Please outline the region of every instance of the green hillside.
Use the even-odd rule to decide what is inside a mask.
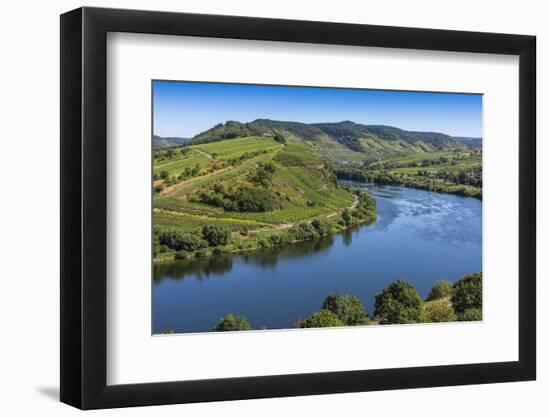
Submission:
[[[356,224],[373,221],[375,217],[374,200],[366,194],[358,194],[337,184],[335,176],[318,153],[300,140],[264,134],[211,142],[206,136],[190,145],[154,151],[154,218],[155,260],[205,256],[212,254],[257,249],[326,235]],[[243,126],[229,124],[232,129],[239,129]]]
[[[430,132],[416,132],[403,130],[395,127],[375,125],[364,125],[348,121],[336,123],[324,123],[310,124],[295,122],[277,121],[266,119],[259,119],[249,123],[230,121],[216,126],[195,136],[189,143],[194,144],[214,142],[246,136],[273,136],[279,134],[285,137],[288,141],[307,145],[323,158],[332,161],[354,161],[363,160],[372,161],[390,157],[441,151],[460,150],[469,147],[461,140],[455,140],[451,136],[440,133]]]

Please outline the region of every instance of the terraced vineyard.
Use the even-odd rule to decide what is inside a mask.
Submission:
[[[155,260],[167,260],[254,249],[307,239],[332,233],[355,224],[373,221],[375,217],[374,200],[365,194],[360,195],[337,184],[336,178],[320,156],[308,145],[279,139],[269,136],[249,136],[228,140],[155,150],[153,171],[154,203],[153,215]],[[208,240],[210,231],[221,239]]]

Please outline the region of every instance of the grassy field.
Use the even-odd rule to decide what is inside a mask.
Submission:
[[[215,252],[232,252],[253,249],[321,236],[366,221],[373,221],[375,217],[374,200],[359,195],[344,187],[338,185],[334,174],[325,164],[324,160],[308,145],[291,141],[280,142],[266,136],[251,136],[232,140],[155,150],[153,171],[154,175],[153,223],[154,227],[155,261],[196,256],[206,256]],[[220,243],[206,242],[205,225],[222,235]]]

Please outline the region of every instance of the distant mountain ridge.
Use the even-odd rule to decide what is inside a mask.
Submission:
[[[454,140],[462,143],[468,147],[469,148],[478,148],[482,147],[482,138],[472,137],[453,137]]]
[[[279,134],[291,141],[305,143],[313,147],[320,155],[332,160],[376,159],[399,155],[405,155],[415,153],[467,149],[473,147],[481,146],[481,138],[455,138],[446,134],[435,132],[420,132],[404,130],[393,126],[375,125],[365,125],[349,121],[345,121],[334,123],[316,123],[310,124],[297,122],[279,121],[267,119],[258,119],[248,123],[243,123],[236,121],[229,121],[217,125],[193,137],[186,143],[191,144],[206,143],[248,136],[272,136]]]
[[[177,137],[162,137],[157,135],[153,135],[153,148],[159,148],[177,146],[181,145],[187,141],[191,139],[187,138]]]

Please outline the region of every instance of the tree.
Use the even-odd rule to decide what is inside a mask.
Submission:
[[[274,140],[280,143],[285,144],[286,142],[286,140],[284,136],[278,133],[274,135]]]
[[[430,301],[442,298],[451,296],[453,291],[452,285],[449,281],[443,280],[438,280],[432,287],[429,294],[428,293],[427,301]]]
[[[225,317],[220,319],[219,321],[213,329],[213,331],[219,332],[228,331],[237,331],[252,330],[250,325],[245,317],[240,315],[236,316],[230,313],[225,316]]]
[[[365,317],[364,307],[361,301],[355,296],[345,295],[341,295],[334,293],[330,293],[323,302],[322,309],[324,310],[328,310],[336,314],[343,323],[347,325],[354,325],[356,324]]]
[[[201,248],[205,246],[205,243],[201,239],[194,235],[187,233],[182,233],[172,229],[163,231],[159,235],[159,243],[177,251],[185,250],[188,251],[194,251]]]
[[[454,311],[458,314],[460,318],[463,318],[465,311],[469,309],[482,309],[482,273],[475,273],[473,274],[465,275],[453,284],[453,293],[451,300]]]
[[[378,317],[380,324],[396,324],[417,323],[422,321],[423,317],[423,311],[422,300],[414,286],[401,279],[399,279],[389,285],[376,295],[375,300],[375,309],[374,314]]]
[[[346,208],[343,212],[342,215],[342,219],[344,220],[345,224],[345,225],[349,227],[352,223],[352,218],[350,210]]]
[[[208,224],[203,227],[202,232],[203,236],[208,242],[210,246],[226,245],[229,241],[230,237],[230,232],[222,227],[216,224]]]
[[[166,180],[169,178],[170,174],[168,171],[164,170],[160,172],[160,178]]]
[[[439,299],[428,304],[425,309],[428,321],[433,322],[447,322],[456,321],[457,317],[448,301],[446,300]]]
[[[463,321],[480,321],[483,319],[482,316],[482,309],[480,308],[470,308],[465,311],[461,319]]]
[[[314,219],[311,223],[311,224],[317,231],[317,232],[320,236],[324,236],[328,235],[331,231],[331,229],[330,225],[327,221],[316,219]]]
[[[345,324],[339,319],[337,315],[332,312],[328,310],[322,310],[313,314],[306,319],[301,322],[300,325],[301,328],[310,328],[333,327],[341,327]]]

